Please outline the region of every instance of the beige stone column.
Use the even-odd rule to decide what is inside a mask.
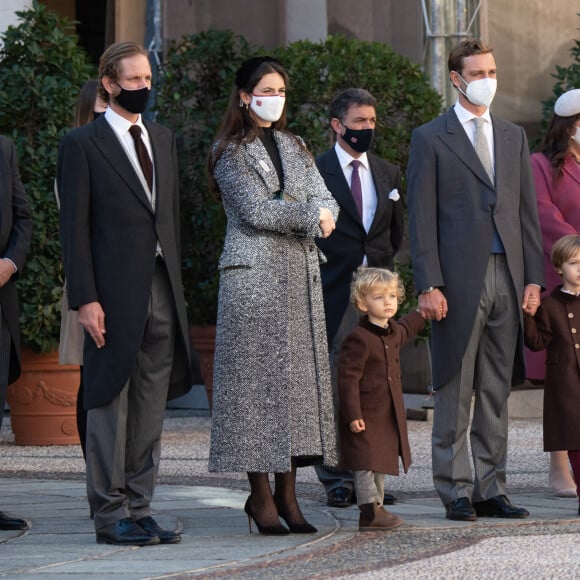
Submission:
[[[326,39],[328,32],[328,26],[326,0],[285,0],[282,16],[286,43],[307,39],[316,42]]]
[[[146,8],[147,0],[116,0],[115,5],[115,42],[124,41],[134,41],[143,44],[145,39],[146,13]]]

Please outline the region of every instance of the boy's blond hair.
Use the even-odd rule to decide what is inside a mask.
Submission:
[[[556,241],[552,249],[551,255],[552,263],[558,271],[564,263],[580,252],[580,235],[570,234],[563,237]]]
[[[351,285],[351,301],[358,310],[358,303],[364,299],[374,286],[389,286],[395,283],[397,290],[397,296],[399,305],[403,302],[405,295],[405,289],[402,280],[398,274],[387,269],[381,268],[360,266],[353,275],[353,279]]]

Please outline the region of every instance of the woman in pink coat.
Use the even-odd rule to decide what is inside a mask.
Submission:
[[[574,89],[563,94],[557,99],[547,133],[539,152],[531,156],[532,169],[535,183],[540,224],[542,232],[545,264],[546,291],[548,295],[561,281],[551,264],[551,253],[553,244],[564,235],[580,233],[580,89]],[[571,476],[566,452],[550,452],[550,484],[558,496],[569,497],[576,497],[576,484]],[[544,352],[532,353],[527,351],[527,378],[543,380],[545,375],[545,356]]]

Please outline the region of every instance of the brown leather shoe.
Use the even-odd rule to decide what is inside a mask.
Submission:
[[[370,503],[359,506],[361,513],[359,519],[359,531],[382,531],[391,530],[398,527],[404,523],[402,519],[396,515],[391,513],[384,509],[384,507],[374,503]]]

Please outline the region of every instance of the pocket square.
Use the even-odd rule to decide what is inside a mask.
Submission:
[[[390,200],[397,201],[400,199],[400,195],[397,188],[395,188],[389,192],[388,197]]]

